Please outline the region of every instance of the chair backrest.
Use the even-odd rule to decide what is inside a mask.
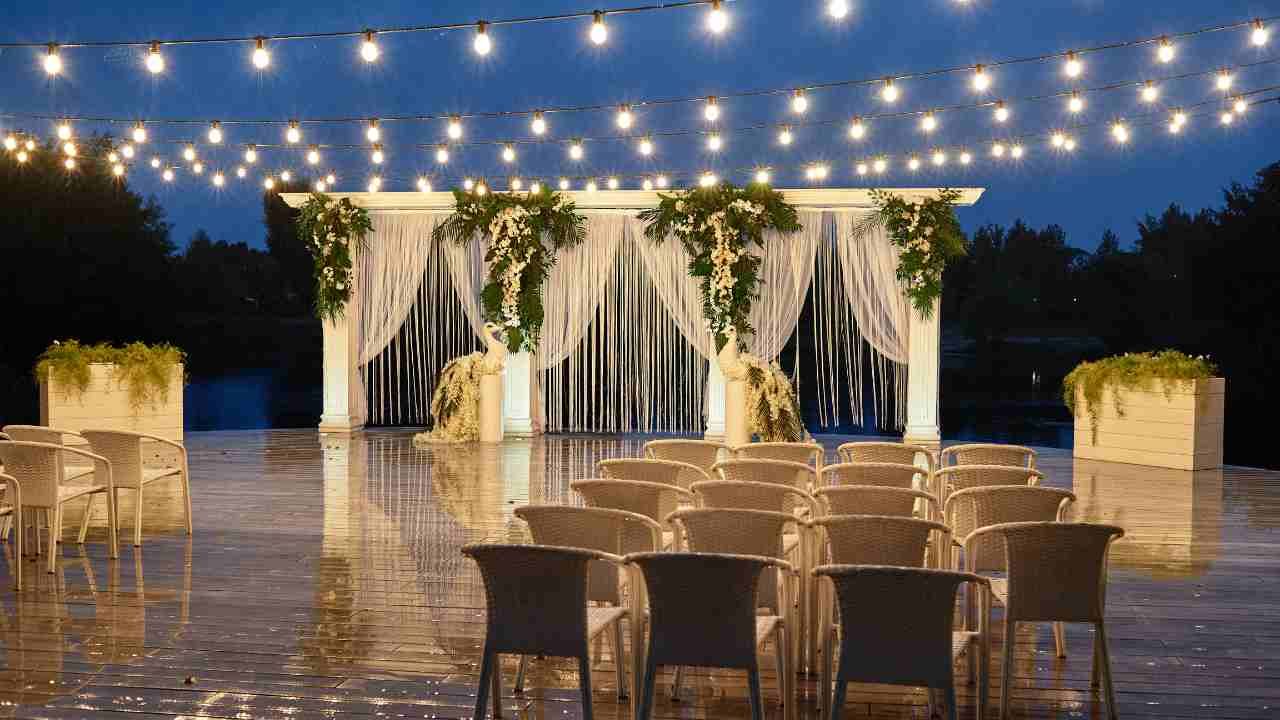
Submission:
[[[920,445],[880,441],[844,443],[837,448],[837,453],[841,462],[880,462],[913,465],[921,455],[926,458],[928,470],[936,469],[935,455],[930,449]]]
[[[827,562],[846,565],[873,565],[907,567],[924,567],[926,547],[931,533],[938,533],[940,537],[948,533],[947,527],[939,523],[906,517],[857,515],[820,517],[812,521],[813,526],[821,529],[826,539]]]
[[[841,626],[840,677],[841,681],[911,685],[941,688],[951,685],[954,670],[952,648],[956,590],[964,582],[986,583],[983,579],[971,574],[929,569],[848,565],[825,565],[815,568],[815,575],[830,578],[835,588]]]
[[[924,502],[927,510],[926,519],[938,517],[936,498],[927,492],[906,488],[858,485],[820,487],[814,494],[822,513],[829,515],[873,515],[911,517],[918,502]]]
[[[475,560],[481,571],[487,600],[486,649],[497,653],[542,654],[552,656],[584,656],[587,644],[587,576],[589,561],[603,558],[603,554],[587,550],[531,545],[494,545],[473,544],[462,547],[462,553]]]
[[[5,425],[3,429],[4,434],[13,441],[40,443],[55,445],[64,445],[67,436],[79,437],[78,433],[45,426],[27,425]],[[58,452],[55,462],[59,477],[65,478],[65,459],[62,454]],[[0,466],[4,465],[0,461]]]
[[[10,488],[14,486],[18,481],[12,476],[0,471],[0,515],[11,514],[14,510],[15,493],[11,492]]]
[[[952,446],[942,450],[941,463],[943,467],[959,465],[1004,465],[1031,469],[1035,468],[1037,454],[1035,450],[1025,446],[983,443],[973,443]]]
[[[624,540],[629,527],[637,527],[636,538],[648,536],[650,542],[639,544],[635,551],[661,551],[661,526],[647,517],[626,511],[601,508],[588,508],[558,505],[519,506],[513,513],[528,524],[533,542],[539,545],[584,549],[619,555],[626,554],[627,549]],[[590,565],[588,591],[588,600],[620,604],[618,568],[610,563],[601,561],[592,561]]]
[[[95,453],[107,458],[111,461],[116,487],[136,488],[141,485],[143,477],[142,438],[136,434],[122,431],[102,430],[86,430],[81,433],[89,443]]]
[[[711,508],[707,509],[686,509],[677,511],[670,516],[681,527],[690,552],[713,553],[781,558],[783,553],[783,533],[788,524],[799,525],[796,516],[785,513],[755,510]],[[776,573],[767,573],[759,587],[759,601],[762,605],[776,610],[780,608]]]
[[[868,462],[853,462],[828,465],[823,468],[819,480],[820,486],[859,485],[868,485],[912,489],[927,487],[927,471],[914,465],[898,463]]]
[[[975,487],[957,491],[949,495],[944,512],[945,521],[960,542],[975,530],[993,525],[1018,522],[1050,522],[1062,520],[1064,511],[1076,498],[1070,491],[1054,488],[1015,485]],[[965,569],[972,572],[1002,571],[1006,568],[1003,539],[984,534],[965,546]]]
[[[960,490],[976,487],[1003,486],[1038,486],[1044,475],[1039,471],[1023,467],[991,465],[958,465],[940,468],[935,475],[935,482],[940,492],[941,500],[944,504],[949,495]]]
[[[719,479],[730,481],[765,482],[784,485],[809,492],[815,484],[816,474],[814,468],[802,463],[779,460],[757,459],[732,459],[716,463],[713,469]]]
[[[581,495],[585,503],[590,507],[608,508],[635,513],[651,519],[663,525],[670,525],[666,517],[676,509],[682,499],[693,500],[693,494],[679,487],[665,484],[623,480],[594,479],[571,482],[570,487]],[[628,527],[624,535],[624,545],[627,552],[641,551],[641,543],[646,541],[647,532],[641,532],[639,528]]]
[[[1083,523],[1031,522],[996,525],[982,531],[1004,536],[1008,561],[1008,600],[1006,606],[1007,617],[1016,621],[1098,622],[1104,618],[1108,550],[1111,542],[1124,534],[1123,528],[1114,526]]]
[[[817,505],[813,497],[801,490],[783,485],[742,481],[729,481],[718,480],[695,483],[690,489],[694,492],[700,507],[758,510],[793,513],[797,507],[808,508],[811,515],[816,514]]]
[[[701,467],[686,462],[647,458],[622,458],[598,461],[596,466],[599,476],[605,478],[660,483],[678,486],[687,489],[692,483],[712,479]]]
[[[0,443],[0,465],[4,466],[6,474],[16,477],[21,482],[24,507],[52,508],[56,506],[63,477],[61,459],[64,448],[59,444],[14,440]]]
[[[639,566],[644,576],[649,598],[650,618],[649,657],[655,664],[754,669],[758,667],[756,652],[756,594],[761,571],[772,565],[771,558],[701,553],[645,553],[627,556],[626,560]]]
[[[712,466],[722,457],[727,458],[732,456],[730,446],[718,442],[689,439],[666,439],[649,441],[644,446],[645,457],[690,463],[710,474]]]
[[[741,445],[734,448],[734,457],[738,459],[761,459],[782,460],[812,465],[819,468],[822,464],[822,459],[825,452],[822,446],[817,443],[787,442],[762,442]]]

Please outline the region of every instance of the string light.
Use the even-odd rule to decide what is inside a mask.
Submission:
[[[766,185],[769,183],[771,178],[770,173],[767,169],[758,169],[755,174],[755,181],[757,184]]]
[[[568,191],[571,186],[570,181],[566,178],[561,178],[559,182],[558,186],[561,191]]]
[[[1269,40],[1269,30],[1264,26],[1262,19],[1254,20],[1253,28],[1251,35],[1251,41],[1254,46],[1259,47],[1265,46]]]
[[[56,128],[56,135],[61,140],[68,140],[72,137],[73,133],[70,123],[66,121],[61,121]]]
[[[447,164],[450,159],[450,154],[448,148],[442,145],[437,148],[435,155],[435,159],[438,164]]]
[[[869,171],[869,165],[865,162],[858,162],[855,167],[855,171],[859,176],[863,176],[867,175]]]
[[[1075,52],[1069,52],[1066,57],[1066,61],[1064,65],[1064,72],[1067,77],[1072,79],[1080,77],[1083,71],[1083,64]]]
[[[424,193],[431,192],[432,188],[431,184],[428,178],[424,176],[420,176],[417,181],[417,186],[419,191]]]
[[[66,170],[71,171],[75,170],[77,166],[76,160],[72,157],[67,157],[64,161],[64,166]]]
[[[708,30],[714,34],[721,34],[728,28],[729,22],[729,18],[727,13],[721,5],[721,0],[713,0],[711,11],[708,14],[706,23]]]
[[[36,142],[32,139],[28,138],[24,143],[24,147],[26,151],[31,152],[36,149]]]
[[[281,181],[287,183],[292,180],[292,173],[288,170],[283,170],[279,175]]]
[[[57,45],[52,43],[47,46],[46,54],[43,59],[43,68],[46,74],[52,77],[61,73],[63,69],[63,63],[59,53]]]
[[[1176,54],[1175,47],[1167,37],[1160,39],[1157,49],[1157,58],[1160,63],[1168,64],[1174,60]]]
[[[258,157],[255,145],[248,145],[243,155],[244,161],[248,164],[253,164],[257,162]]]
[[[473,42],[474,51],[481,57],[487,56],[491,51],[492,47],[492,43],[491,39],[487,33],[487,23],[483,21],[477,22],[477,33]]]
[[[194,174],[202,174],[204,169],[203,163],[197,160],[192,166],[192,170]]]
[[[219,121],[212,121],[206,137],[211,144],[220,144],[223,140],[223,133]]]
[[[1223,91],[1229,91],[1234,81],[1234,77],[1229,70],[1224,69],[1217,74],[1216,83],[1217,90]]]
[[[263,183],[263,187],[268,191],[273,190],[275,186],[275,179],[269,176],[264,179]]]
[[[607,187],[611,190],[617,190],[619,186],[619,180],[615,177],[610,177],[607,181]]]
[[[324,193],[327,187],[323,179],[319,179],[314,182],[313,186],[316,192]]]
[[[306,157],[308,164],[312,165],[316,165],[320,162],[321,158],[318,146],[312,145],[309,150]]]
[[[1024,149],[1022,145],[1015,145],[1010,149],[1010,154],[1013,159],[1021,159],[1024,154]]]
[[[921,166],[919,158],[913,155],[910,158],[908,162],[908,169],[914,172],[919,170]]]
[[[362,59],[367,63],[373,63],[377,61],[380,55],[380,50],[374,39],[374,32],[371,30],[365,32],[364,40],[361,45],[360,52]]]
[[[886,172],[888,168],[888,161],[884,158],[877,158],[872,164],[873,169],[876,174],[882,174]]]
[[[723,146],[723,142],[721,136],[717,133],[712,133],[707,140],[707,149],[713,152],[719,152]]]
[[[161,165],[161,160],[157,157],[153,156],[150,161],[150,166],[154,169],[159,169]]]
[[[850,9],[847,0],[829,0],[827,6],[827,10],[830,17],[836,20],[844,19],[848,14]]]
[[[174,179],[174,171],[170,168],[166,167],[163,171],[161,175],[162,179],[166,182],[172,182]],[[273,182],[271,185],[267,185],[267,189],[271,189],[273,186]]]
[[[1233,104],[1233,110],[1236,115],[1243,115],[1248,110],[1248,102],[1242,97],[1237,97]]]
[[[960,154],[959,159],[960,163],[966,166],[972,163],[972,157],[971,153],[965,151]]]
[[[653,142],[649,137],[645,137],[640,141],[638,149],[641,155],[646,156],[652,155],[654,148]]]
[[[1066,138],[1065,134],[1061,132],[1054,132],[1051,136],[1051,144],[1056,148],[1061,148],[1065,144]]]
[[[236,177],[240,179],[244,179],[247,175],[247,169],[243,166],[237,166],[235,170]]]
[[[447,129],[447,134],[450,139],[455,141],[460,140],[463,136],[463,128],[461,118],[455,115],[449,118]]]
[[[463,186],[466,191],[472,191],[475,185],[474,181],[470,178],[464,178]]]
[[[381,141],[381,132],[378,119],[374,118],[369,121],[365,134],[367,140],[371,143],[375,143]]]
[[[997,142],[992,145],[991,151],[992,157],[1000,158],[1004,156],[1006,151],[1005,144]]]
[[[707,122],[717,122],[721,116],[721,111],[718,103],[718,99],[714,96],[711,96],[706,99],[706,104],[703,115]]]
[[[257,69],[262,70],[266,69],[270,64],[271,60],[271,56],[265,45],[265,38],[259,37],[255,39],[255,48],[251,57],[252,63]]]
[[[74,142],[68,141],[62,145],[62,150],[65,155],[69,157],[75,157],[78,153],[78,149]]]
[[[514,191],[518,191],[522,189],[523,185],[522,180],[518,177],[514,177],[509,181],[509,185],[510,189]]]
[[[881,97],[883,101],[890,104],[896,102],[900,96],[900,92],[892,78],[885,78],[883,87],[881,91]]]
[[[385,156],[381,144],[374,144],[370,157],[372,163],[376,165],[380,165],[385,161]]]
[[[778,136],[778,143],[784,147],[792,144],[793,140],[792,128],[788,125],[783,125],[779,131]]]
[[[654,186],[652,180],[648,178],[645,178],[642,183],[642,189],[646,191],[652,191]]]
[[[864,138],[866,134],[866,127],[861,118],[855,117],[851,123],[848,131],[851,138],[855,140],[860,140]]]
[[[569,147],[568,153],[571,160],[578,161],[582,160],[584,156],[584,149],[580,141],[573,141]]]
[[[630,129],[635,121],[629,105],[623,104],[619,108],[616,118],[616,123],[617,127],[623,130]]]
[[[1187,121],[1187,115],[1182,110],[1175,110],[1172,115],[1169,125],[1170,132],[1177,135],[1185,125]]]
[[[215,173],[212,177],[212,182],[215,187],[222,187],[225,183],[225,177],[223,173],[219,171]]]
[[[809,103],[804,91],[801,88],[794,91],[791,103],[791,108],[794,114],[803,114],[807,111]]]
[[[486,195],[488,192],[488,187],[486,183],[482,180],[476,184],[476,188],[475,191],[477,195],[482,196]]]
[[[933,112],[929,111],[922,117],[920,125],[922,130],[926,133],[933,133],[937,128],[937,121]]]
[[[1112,125],[1111,134],[1117,143],[1124,144],[1128,142],[1130,138],[1130,133],[1127,126],[1121,121],[1118,121]]]
[[[1073,90],[1068,102],[1068,109],[1072,114],[1077,114],[1083,111],[1085,104],[1083,97],[1077,92]]]
[[[18,139],[12,134],[8,134],[4,140],[4,146],[7,151],[12,152],[18,148]]]
[[[1068,153],[1072,152],[1076,149],[1077,145],[1076,141],[1073,137],[1068,137],[1065,142],[1063,148]]]
[[[1157,101],[1159,97],[1159,89],[1152,81],[1148,81],[1142,86],[1141,93],[1141,97],[1144,102],[1153,103]]]
[[[529,192],[532,194],[540,194],[542,190],[542,186],[540,182],[535,181],[530,185]]]
[[[187,144],[183,151],[183,157],[187,162],[191,162],[195,160],[197,156],[195,148],[193,144]]]
[[[25,150],[19,150],[15,156],[16,161],[21,164],[27,162],[29,158],[28,152]]]
[[[947,158],[947,154],[939,149],[932,154],[932,161],[934,165],[940,167],[946,164]]]
[[[328,186],[333,186],[336,182],[336,176],[332,173],[328,173],[324,179]]]
[[[139,120],[135,125],[132,131],[132,138],[135,143],[141,144],[147,142],[147,131],[143,123]]]
[[[981,93],[985,92],[991,87],[991,78],[982,65],[977,65],[972,80],[972,86],[975,91]]]
[[[119,157],[116,152],[112,151],[113,152],[109,152],[107,158],[109,163],[115,164],[119,162]]]
[[[663,189],[668,188],[669,182],[667,176],[663,175],[658,175],[655,181],[658,188]]]
[[[604,45],[608,39],[608,29],[604,20],[604,12],[596,10],[594,13],[592,25],[589,32],[590,41],[598,46]]]
[[[539,111],[534,113],[531,123],[531,129],[534,134],[538,136],[541,136],[545,134],[547,130],[547,124],[543,113]]]
[[[146,69],[153,75],[157,75],[161,73],[165,70],[166,64],[165,60],[160,50],[160,44],[157,42],[153,42],[144,61]]]
[[[586,192],[591,193],[595,193],[598,189],[598,184],[593,180],[591,180],[586,183],[585,188]]]
[[[1220,121],[1222,125],[1226,126],[1230,125],[1234,122],[1235,116],[1232,112],[1228,111],[1224,111],[1220,116]]]
[[[375,175],[369,179],[367,189],[371,193],[376,193],[380,191],[382,184],[382,180],[380,176]]]
[[[286,141],[291,144],[298,144],[301,140],[301,133],[298,121],[294,120],[291,120],[286,131]]]
[[[715,174],[708,171],[703,173],[700,178],[699,181],[700,186],[704,188],[709,188],[715,186],[718,182],[718,178]]]
[[[509,164],[516,162],[516,153],[514,147],[508,143],[502,148],[501,155],[503,161]]]
[[[1010,116],[1010,111],[1003,101],[998,101],[995,107],[994,114],[994,118],[997,123],[1006,123]]]

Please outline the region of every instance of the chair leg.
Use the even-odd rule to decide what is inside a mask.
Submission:
[[[141,547],[142,543],[142,516],[143,494],[143,489],[140,484],[136,490],[134,528],[134,547]]]
[[[82,545],[85,543],[89,526],[90,516],[91,516],[96,494],[90,494],[87,497],[78,537],[77,544]]]
[[[626,674],[623,659],[623,649],[624,645],[623,636],[622,620],[618,619],[614,624],[611,636],[611,652],[615,668],[617,688],[617,696],[620,701],[628,699],[628,692]]]
[[[190,488],[189,471],[187,464],[184,460],[181,478],[182,487],[185,509],[186,529],[189,536],[193,534],[191,494]]]
[[[953,682],[945,688],[943,693],[947,707],[947,717],[951,720],[957,720],[958,714],[956,691]]]
[[[683,666],[677,666],[674,670],[673,684],[672,686],[671,697],[672,701],[679,701],[683,685],[684,675],[684,670]]]
[[[1003,643],[1003,649],[999,720],[1006,720],[1010,715],[1009,701],[1012,682],[1014,645],[1015,622],[1006,617],[1005,626],[1005,633]]]
[[[763,712],[759,672],[758,667],[753,667],[748,669],[748,674],[749,696],[751,711],[753,720],[763,720]]]
[[[1091,676],[1091,688],[1096,689],[1100,687],[1101,681],[1101,665],[1102,661],[1101,650],[1101,638],[1096,632],[1096,624],[1095,627],[1095,634],[1093,642],[1093,658]]]
[[[1066,658],[1065,639],[1064,625],[1060,622],[1054,622],[1052,625],[1055,643],[1056,655],[1059,658]]]
[[[525,655],[520,655],[513,693],[517,694],[522,694],[524,690],[524,682],[526,674],[529,656]]]
[[[493,657],[494,668],[490,676],[490,691],[492,698],[493,716],[495,720],[502,717],[501,692],[501,667],[500,656],[494,652]]]
[[[847,687],[848,682],[846,677],[843,672],[838,672],[835,682],[835,685],[830,702],[830,707],[827,716],[828,720],[841,720],[846,699]]]
[[[817,694],[818,705],[820,709],[829,707],[831,700],[834,645],[835,627],[828,625],[825,629],[824,634],[822,655],[823,653],[819,690]]]
[[[582,699],[582,714],[583,720],[593,720],[593,700],[591,682],[591,661],[589,656],[584,656],[579,658],[579,680],[580,692]]]
[[[496,655],[486,648],[483,653],[479,678],[476,695],[476,702],[473,720],[485,720],[490,684],[490,676],[495,673],[495,667]]]
[[[1097,628],[1098,646],[1100,650],[1100,661],[1102,678],[1109,720],[1117,720],[1118,716],[1110,663],[1109,651],[1104,621],[1100,621],[1095,624]]]
[[[781,657],[782,665],[780,669],[780,678],[779,690],[783,707],[783,714],[784,720],[793,720],[796,716],[795,709],[798,703],[795,692],[796,670],[792,665],[788,656],[784,652]],[[775,644],[781,647],[787,647],[788,633],[793,632],[784,625],[779,630],[779,636],[775,639]]]
[[[990,676],[990,632],[989,627],[986,635],[975,643],[980,661],[977,706],[977,720],[984,720],[987,716],[989,704]]]
[[[62,505],[58,504],[52,509],[50,518],[49,531],[49,539],[48,546],[49,550],[47,571],[52,574],[56,569],[56,563],[59,552],[57,541],[60,534],[61,527]]]
[[[109,558],[119,558],[118,531],[118,489],[114,488],[107,492],[108,516]]]
[[[11,523],[14,527],[14,536],[15,568],[14,572],[15,580],[15,591],[22,590],[22,576],[24,560],[23,554],[24,548],[24,540],[23,536],[24,532],[22,524],[20,505],[16,500]]]
[[[657,667],[652,658],[652,653],[648,651],[645,666],[644,678],[642,687],[639,691],[640,695],[636,716],[636,720],[650,720],[652,713],[657,671]]]

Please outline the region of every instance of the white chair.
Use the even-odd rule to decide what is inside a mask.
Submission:
[[[712,476],[712,467],[718,460],[732,457],[732,449],[727,445],[719,442],[691,439],[664,439],[646,442],[643,448],[645,458],[670,460],[688,463],[696,466]]]
[[[108,495],[108,509],[109,557],[118,557],[116,506],[111,462],[108,458],[80,449],[56,444],[18,441],[0,442],[0,460],[5,466],[6,472],[19,480],[23,489],[23,510],[37,509],[50,511],[48,572],[54,573],[57,553],[57,541],[61,534],[64,504],[83,497],[101,493]],[[67,485],[60,460],[61,454],[68,454],[91,461],[94,465],[94,482]],[[87,530],[88,508],[81,526],[78,541],[83,544]],[[25,533],[27,522],[24,513],[18,516],[17,534]],[[36,530],[37,554],[39,551],[39,529],[37,525]]]
[[[134,527],[134,547],[141,547],[143,492],[145,487],[159,480],[176,479],[180,482],[184,503],[186,531],[188,535],[192,535],[192,517],[187,450],[181,443],[158,436],[126,431],[85,429],[81,433],[89,442],[96,452],[109,459],[114,469],[115,490],[128,489],[136,492]],[[143,465],[143,443],[156,443],[176,449],[179,454],[180,467],[147,468]]]
[[[0,483],[4,484],[4,495],[0,496],[0,516],[4,516],[7,522],[13,516],[21,516],[23,509],[21,487],[19,481],[11,475],[0,473]],[[15,559],[14,566],[15,590],[21,590],[22,581],[23,549],[23,533],[19,532],[16,536],[15,543]]]
[[[944,467],[960,465],[1002,465],[1032,469],[1036,467],[1037,454],[1035,450],[1026,446],[986,443],[972,443],[951,446],[942,450],[940,465]]]

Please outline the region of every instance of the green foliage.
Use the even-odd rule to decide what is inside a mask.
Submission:
[[[959,190],[943,189],[936,196],[913,203],[891,192],[873,189],[870,194],[879,211],[860,228],[864,230],[872,223],[882,223],[892,241],[900,250],[896,275],[916,310],[925,318],[932,316],[935,301],[942,295],[942,272],[951,260],[964,255],[967,251],[965,239],[954,211],[954,202],[960,198]]]
[[[754,332],[748,318],[752,303],[759,297],[759,271],[762,259],[750,251],[751,246],[764,247],[764,232],[771,229],[786,235],[800,230],[796,209],[784,201],[783,194],[759,183],[742,188],[724,183],[708,188],[698,188],[660,195],[659,207],[640,212],[638,218],[646,224],[645,236],[655,243],[662,243],[670,234],[680,240],[690,257],[689,272],[692,277],[699,278],[703,301],[703,314],[716,337],[717,350],[726,342],[725,330],[731,326],[736,330],[740,346],[745,348],[745,337]]]
[[[797,395],[791,382],[776,364],[766,365],[753,356],[745,355],[740,358],[747,365],[746,376],[749,427],[762,442],[802,442],[806,436]]]
[[[43,352],[35,366],[37,381],[53,380],[70,397],[80,397],[88,388],[92,380],[90,364],[107,364],[112,366],[112,380],[126,388],[132,408],[137,411],[147,404],[154,405],[167,401],[169,386],[175,366],[185,363],[185,355],[181,350],[170,344],[148,345],[137,341],[118,348],[104,342],[87,346],[73,339],[60,342],[56,341]]]
[[[1125,411],[1118,390],[1145,390],[1159,380],[1167,397],[1176,386],[1185,382],[1212,377],[1218,373],[1218,367],[1206,357],[1192,357],[1176,350],[1165,350],[1157,353],[1131,353],[1080,364],[1063,380],[1063,401],[1074,414],[1078,414],[1078,396],[1084,399],[1084,409],[1091,421],[1095,444],[1099,421],[1099,409],[1104,391],[1112,387],[1116,413],[1123,417]]]
[[[555,261],[555,252],[575,246],[585,240],[586,220],[576,210],[575,204],[559,193],[545,190],[537,193],[472,193],[454,189],[455,211],[433,231],[433,240],[464,246],[480,235],[489,239],[485,258],[489,265],[489,275],[481,294],[485,319],[506,328],[506,343],[510,351],[533,350],[536,346],[544,318],[542,287]]]
[[[321,193],[312,193],[308,201],[300,209],[298,220],[299,239],[310,249],[313,258],[316,293],[315,302],[316,313],[322,319],[332,320],[341,316],[351,296],[353,263],[366,246],[366,235],[373,229],[367,211],[352,204],[348,198],[335,200]]]

